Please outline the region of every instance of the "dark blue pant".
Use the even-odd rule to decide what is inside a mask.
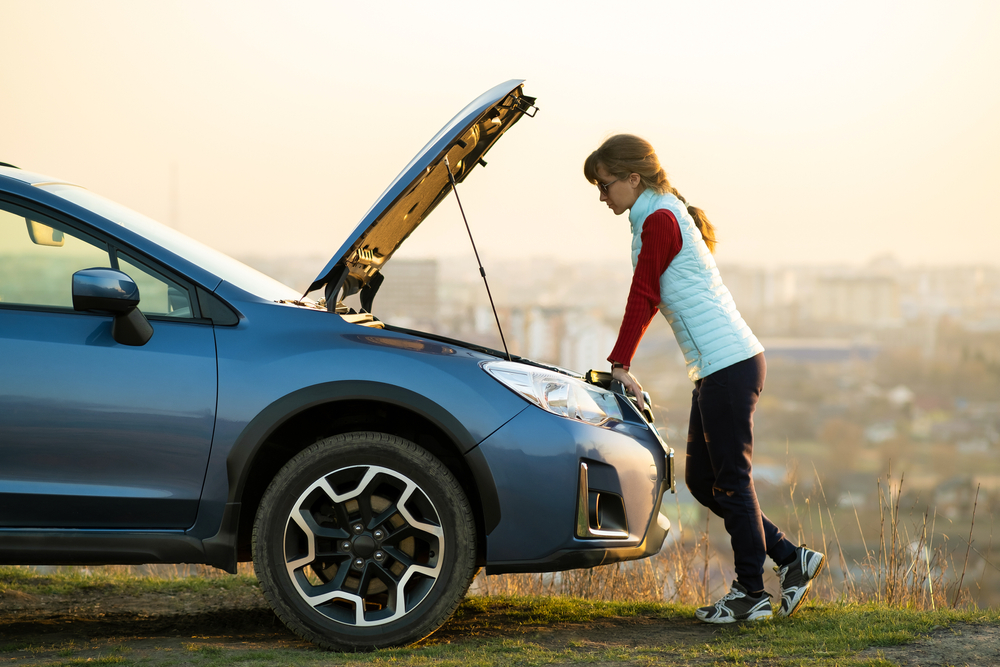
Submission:
[[[773,523],[761,513],[752,478],[753,414],[766,377],[766,363],[762,352],[756,356],[719,370],[697,381],[694,388],[689,426],[685,475],[687,486],[698,501],[724,520],[725,527],[731,538],[737,580],[750,591],[763,590],[763,568],[766,554],[776,562],[787,559],[796,548]]]

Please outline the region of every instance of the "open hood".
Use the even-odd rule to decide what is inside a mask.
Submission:
[[[445,125],[402,171],[379,198],[307,290],[307,294],[324,286],[327,308],[333,310],[343,289],[341,298],[361,291],[362,307],[367,311],[382,280],[380,269],[421,222],[447,195],[451,186],[445,162],[446,157],[457,182],[462,182],[477,163],[485,165],[483,157],[504,132],[525,114],[534,116],[534,98],[523,95],[522,80],[510,80],[491,89],[474,100]]]

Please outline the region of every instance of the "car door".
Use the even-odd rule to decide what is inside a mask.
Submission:
[[[46,216],[13,203],[0,201],[0,527],[35,528],[104,528],[184,529],[194,523],[211,445],[215,418],[217,383],[215,340],[211,322],[198,318],[193,288],[150,262],[65,219]],[[139,310],[147,316],[155,333],[143,346],[120,345],[111,337],[112,316],[72,310],[72,273],[92,267],[116,268],[129,274],[140,288]]]

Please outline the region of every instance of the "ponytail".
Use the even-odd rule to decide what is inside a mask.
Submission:
[[[714,254],[715,249],[717,242],[714,225],[709,220],[703,210],[694,206],[688,204],[682,195],[675,188],[670,187],[669,191],[685,205],[688,212],[692,217],[702,236],[710,252]]]

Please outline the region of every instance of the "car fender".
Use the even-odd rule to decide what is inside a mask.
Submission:
[[[271,435],[302,412],[318,406],[361,400],[397,406],[413,412],[438,428],[454,447],[456,456],[462,457],[472,476],[484,524],[483,529],[487,535],[500,521],[500,505],[496,485],[489,465],[477,448],[478,443],[458,418],[443,406],[423,395],[407,388],[375,381],[344,380],[319,384],[299,389],[276,400],[258,413],[243,430],[226,456],[226,473],[228,481],[228,496],[224,504],[203,499],[196,526],[211,531],[210,525],[217,527],[217,532],[203,541],[210,563],[227,570],[235,572],[242,500],[247,479],[254,467],[260,449]]]
[[[443,407],[424,396],[406,388],[373,381],[343,380],[305,387],[280,398],[261,411],[244,429],[227,455],[226,464],[229,483],[229,501],[234,502],[241,497],[246,476],[257,452],[269,436],[289,420],[307,409],[320,405],[351,400],[369,400],[400,406],[415,412],[440,428],[463,455],[478,444],[462,423]]]

